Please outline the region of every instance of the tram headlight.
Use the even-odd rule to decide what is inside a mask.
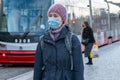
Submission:
[[[5,57],[7,55],[4,53],[2,53],[2,56]]]

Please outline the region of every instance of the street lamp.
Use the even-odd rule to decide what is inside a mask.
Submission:
[[[92,5],[91,0],[89,0],[89,4],[90,16],[90,25],[92,29],[92,21],[93,23],[92,18],[93,18],[92,15]]]
[[[107,8],[108,14],[108,21],[109,33],[108,39],[111,39],[112,38],[111,34],[111,30],[110,17],[110,12],[109,1],[105,0],[104,0],[107,4],[108,10]]]

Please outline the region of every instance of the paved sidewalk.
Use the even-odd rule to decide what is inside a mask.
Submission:
[[[99,58],[94,58],[93,61],[93,65],[85,65],[85,80],[120,80],[120,73],[119,75],[120,71],[120,42],[116,42],[116,43],[111,44],[103,47],[99,49]],[[32,79],[33,73],[33,71],[30,71],[30,72],[14,77],[16,78],[7,79],[10,80],[34,80]],[[87,62],[87,58],[84,58],[84,63],[86,63]]]
[[[6,80],[34,80],[32,79],[33,77],[33,71],[29,71],[29,72],[22,74],[12,78]]]
[[[85,65],[85,80],[120,80],[120,73],[119,75],[120,71],[120,42],[117,42],[103,47],[102,48],[101,47],[99,51],[100,57],[98,58],[93,59],[93,61],[94,65],[91,66]],[[85,63],[87,59],[85,59],[84,61]]]

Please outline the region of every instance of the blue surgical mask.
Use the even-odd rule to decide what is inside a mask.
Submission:
[[[49,17],[48,19],[48,23],[49,25],[52,29],[56,29],[59,28],[60,23],[60,19],[58,18],[53,17]]]

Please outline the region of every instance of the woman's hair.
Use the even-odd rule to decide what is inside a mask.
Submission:
[[[89,23],[86,21],[84,21],[84,23],[86,27],[90,27]]]

